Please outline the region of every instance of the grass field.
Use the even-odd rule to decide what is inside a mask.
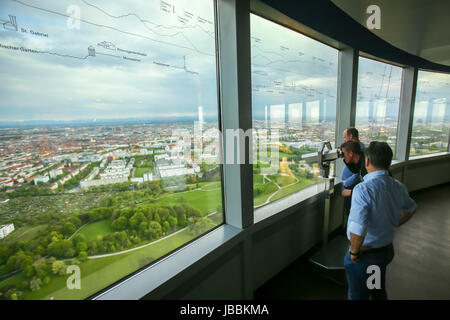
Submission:
[[[266,183],[263,185],[264,191],[260,194],[255,197],[254,198],[254,207],[264,204],[267,200],[269,196],[273,193],[278,190],[277,186],[272,182],[270,182],[266,180]]]
[[[263,179],[263,175],[259,174],[254,174],[253,177],[253,182],[254,186],[261,184],[261,185],[264,184]]]
[[[300,181],[296,183],[285,188],[282,188],[275,196],[271,198],[271,202],[282,198],[288,195],[296,192],[316,183],[317,182],[313,181],[303,178],[298,178]]]
[[[143,177],[144,174],[147,173],[151,172],[153,170],[150,168],[143,167],[141,168],[136,168],[135,170],[134,177],[139,178],[139,177]]]
[[[170,194],[169,196],[156,201],[155,204],[167,205],[170,206],[179,205],[185,203],[190,205],[198,209],[205,215],[214,211],[216,211],[217,207],[222,204],[221,197],[221,193],[220,189],[210,190],[211,191],[197,190],[192,191]]]
[[[275,182],[283,188],[285,186],[287,186],[295,182],[296,181],[294,177],[288,176],[274,175],[270,175],[269,178],[270,179]]]
[[[21,242],[33,239],[35,237],[39,234],[40,231],[44,231],[47,227],[47,225],[40,225],[36,226],[24,226],[19,228],[15,230],[4,239],[2,240],[8,243],[17,242]]]
[[[200,186],[202,190],[208,190],[208,191],[212,190],[219,189],[219,192],[221,187],[221,182],[219,181],[215,182],[205,183],[200,183]]]
[[[285,153],[281,151],[279,151],[279,157],[281,161],[283,157],[286,157],[289,161],[289,159],[299,157],[298,155],[292,153],[292,154]]]
[[[96,240],[99,235],[103,236],[114,233],[114,231],[111,226],[111,221],[112,220],[108,219],[107,220],[103,220],[96,222],[91,223],[82,228],[82,229],[77,233],[82,235],[86,238],[87,242],[94,240]]]

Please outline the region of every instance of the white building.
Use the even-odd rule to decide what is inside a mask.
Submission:
[[[55,169],[53,170],[52,170],[49,172],[50,176],[50,178],[54,179],[55,178],[59,175],[63,174],[63,171],[60,169]]]
[[[151,173],[144,173],[143,176],[143,181],[145,182],[154,180],[153,179],[153,174]]]
[[[14,231],[14,224],[9,224],[7,225],[1,225],[0,228],[0,239],[2,239],[4,238],[12,232]]]
[[[50,179],[49,176],[41,176],[34,179],[34,184],[37,185],[39,181],[40,182],[47,183],[49,180]]]
[[[142,178],[131,178],[131,182],[133,183],[137,183],[139,184],[144,182],[144,179]]]
[[[171,166],[158,167],[157,170],[158,171],[161,178],[165,178],[178,176],[185,175],[190,175],[195,174],[194,169],[192,168],[185,168],[184,165],[169,165]]]

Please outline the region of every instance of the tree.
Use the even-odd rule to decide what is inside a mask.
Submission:
[[[209,230],[215,227],[215,226],[214,222],[210,219],[206,217],[200,219],[196,222],[190,225],[189,224],[188,231],[192,236],[197,236],[204,233]]]
[[[56,275],[65,275],[67,266],[66,266],[64,262],[58,261],[54,261],[52,264],[52,272]]]
[[[162,229],[161,224],[155,221],[151,221],[149,225],[149,229],[150,235],[152,239],[158,239],[162,234]]]
[[[161,220],[161,222],[166,221],[167,221],[168,217],[170,216],[170,212],[169,209],[162,207],[157,209],[157,212]]]
[[[169,231],[170,227],[170,225],[168,221],[164,221],[163,225],[162,226],[164,233],[167,233]]]
[[[128,222],[126,217],[124,216],[120,216],[117,220],[113,221],[112,226],[113,229],[119,231],[125,230],[127,228]]]
[[[70,222],[65,222],[63,228],[63,234],[67,236],[69,236],[73,234],[76,230],[76,226]]]
[[[22,269],[23,273],[25,277],[30,278],[34,276],[35,274],[35,270],[31,264],[29,264],[25,265]]]
[[[81,241],[76,244],[76,251],[79,253],[83,251],[87,251],[87,244],[85,242],[81,242]]]
[[[186,214],[182,214],[178,220],[178,226],[182,228],[186,226],[187,226],[187,219]]]
[[[32,291],[36,291],[40,289],[42,284],[42,283],[41,279],[37,278],[33,278],[30,282],[30,288]]]
[[[138,211],[130,218],[129,223],[130,227],[133,228],[137,229],[138,228],[140,223],[145,220],[145,216],[142,211]]]
[[[78,257],[80,260],[81,261],[86,261],[88,257],[87,252],[85,251],[81,251],[80,253],[79,251]]]
[[[170,216],[169,215],[168,222],[172,228],[175,228],[176,227],[178,223],[178,219],[176,217]]]
[[[142,235],[143,234],[147,231],[148,231],[148,225],[147,221],[142,221],[139,225],[139,231]]]

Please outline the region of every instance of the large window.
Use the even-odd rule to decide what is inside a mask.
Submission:
[[[90,1],[69,0],[49,1],[0,1],[0,74],[3,79],[0,92],[0,299],[79,299],[86,298],[165,255],[223,222],[218,135],[218,114],[216,73],[214,1],[199,0],[118,2],[106,0]]]
[[[361,57],[359,59],[357,97],[355,126],[359,130],[360,136],[360,140],[367,145],[371,141],[383,141],[388,143],[391,147],[394,153],[395,158],[400,95],[402,78],[402,68],[388,64]]]
[[[410,156],[416,156],[448,151],[448,147],[450,128],[450,74],[432,73],[431,72],[419,71],[418,76],[415,102],[413,123],[411,139]]]
[[[255,148],[253,160],[254,182],[254,206],[259,207],[298,191],[317,182],[319,171],[318,164],[304,161],[302,155],[317,151],[323,141],[330,141],[334,145],[335,137],[338,62],[338,51],[314,40],[255,15],[251,15],[251,56],[253,131]]]

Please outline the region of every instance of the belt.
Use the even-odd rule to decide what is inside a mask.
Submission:
[[[366,248],[362,249],[362,254],[367,253],[381,252],[382,251],[387,249],[392,246],[392,243],[391,243],[387,245],[382,247],[374,248]]]

